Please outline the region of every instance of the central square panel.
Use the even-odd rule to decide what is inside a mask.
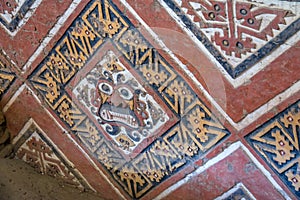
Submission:
[[[127,154],[138,151],[137,148],[141,143],[147,139],[152,138],[163,133],[164,127],[174,125],[168,122],[170,118],[167,113],[170,113],[170,110],[166,110],[166,106],[162,107],[162,100],[156,100],[149,86],[147,91],[140,81],[137,78],[133,70],[128,69],[122,64],[117,56],[112,50],[108,50],[105,54],[93,60],[99,60],[95,63],[91,62],[93,66],[88,67],[87,72],[76,84],[72,92],[74,96],[89,112],[92,117],[101,128],[109,139],[113,140],[115,144],[123,153]]]

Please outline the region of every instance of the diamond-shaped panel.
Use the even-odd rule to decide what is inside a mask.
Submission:
[[[35,169],[39,173],[48,175],[54,177],[61,178],[67,183],[82,189],[90,189],[86,182],[83,181],[80,173],[76,169],[72,169],[72,163],[69,162],[61,152],[38,126],[31,118],[26,124],[18,135],[13,141],[15,158],[22,160]]]
[[[132,198],[139,198],[155,187],[186,166],[189,161],[197,159],[214,147],[230,134],[203,103],[185,80],[159,53],[118,9],[112,2],[105,0],[94,0],[89,3],[83,11],[74,21],[52,50],[30,76],[30,81],[33,87],[38,91],[40,96],[49,106],[52,111],[75,136],[126,192]]]
[[[299,197],[300,193],[299,191],[300,187],[299,180],[300,182],[299,169],[299,150],[300,116],[300,102],[298,101],[266,123],[262,126],[252,133],[246,136],[246,138],[251,145],[257,152],[266,162],[282,180],[293,193]]]
[[[272,1],[264,0],[257,2],[242,0],[230,1],[232,0],[223,0],[219,1],[213,0],[206,1],[202,0],[185,1],[177,0],[164,0],[167,5],[182,22],[196,37],[196,38],[206,50],[212,59],[216,60],[228,73],[232,78],[236,78],[255,65],[260,65],[263,60],[268,58],[271,54],[275,57],[279,55],[287,48],[286,43],[292,45],[299,41],[299,33],[300,15],[299,11],[300,5],[299,1]],[[282,49],[279,51],[274,51],[278,48]]]

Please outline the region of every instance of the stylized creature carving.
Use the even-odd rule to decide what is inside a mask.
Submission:
[[[125,82],[118,80],[115,82],[105,79],[100,79],[98,83],[97,89],[100,95],[101,95],[102,103],[99,109],[98,113],[101,118],[106,121],[114,123],[121,123],[129,128],[136,129],[146,126],[144,121],[150,116],[146,110],[146,103],[142,100],[140,100],[140,95],[143,95],[140,90],[135,90],[132,84],[134,84],[130,80]],[[126,77],[121,78],[122,75],[120,75],[120,80]]]
[[[107,126],[106,128],[110,135],[118,135],[122,130],[126,132],[130,138],[139,142],[139,138],[133,137],[135,131],[139,132],[149,125],[149,120],[151,117],[151,113],[149,113],[149,107],[147,103],[146,93],[132,76],[118,63],[118,59],[110,54],[106,56],[106,62],[98,65],[101,72],[96,85],[95,96],[97,104],[93,106],[99,107],[96,114],[101,118],[103,124]]]
[[[138,78],[122,64],[113,51],[108,51],[94,68],[93,70],[89,72],[85,79],[81,80],[82,84],[79,84],[75,90],[77,97],[83,104],[87,105],[103,129],[104,133],[108,134],[116,146],[122,149],[126,153],[133,152],[136,147],[144,140],[149,137],[162,127],[169,118],[160,105],[146,89],[144,83],[139,82]]]

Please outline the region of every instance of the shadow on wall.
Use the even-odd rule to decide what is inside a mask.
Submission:
[[[26,199],[30,200],[39,199],[48,200],[58,199],[63,200],[67,200],[71,199],[76,200],[84,199],[89,200],[101,200],[102,198],[90,192],[80,190],[65,183],[63,179],[55,178],[48,176],[43,175],[37,172],[31,167],[24,162],[20,160],[16,159],[8,159],[13,156],[12,154],[13,150],[13,146],[11,143],[10,133],[6,127],[6,121],[4,115],[0,110],[0,200],[11,200]]]

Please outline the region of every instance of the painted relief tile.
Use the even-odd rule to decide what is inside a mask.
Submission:
[[[10,32],[13,32],[24,23],[24,21],[28,19],[33,13],[41,1],[42,0],[1,0],[0,3],[0,24],[5,27],[4,28]]]
[[[300,193],[299,191],[300,187],[299,183],[300,179],[299,172],[299,161],[300,157],[299,146],[300,120],[300,102],[298,101],[259,128],[255,131],[247,136],[245,137],[251,145],[257,152],[277,174],[290,190],[300,199]]]
[[[300,4],[298,1],[275,1],[263,0],[258,2],[243,0],[223,0],[219,1],[213,0],[206,1],[202,0],[164,0],[165,2],[183,22],[189,30],[193,32],[199,42],[205,47],[211,58],[217,61],[227,72],[232,78],[236,78],[255,65],[258,65],[263,59],[267,59],[269,55],[277,57],[278,53],[275,55],[272,54],[276,48],[281,48],[283,52],[285,44],[291,36],[297,36],[290,42],[294,43],[298,41],[300,20],[299,18],[300,14],[299,12]]]
[[[35,169],[39,173],[62,179],[67,183],[76,187],[83,189],[89,189],[85,182],[82,179],[80,174],[60,151],[47,136],[35,123],[31,118],[27,123],[21,131],[13,141],[14,147],[14,154],[16,159],[21,159]]]
[[[127,154],[133,151],[138,145],[140,143],[148,137],[154,137],[156,132],[160,133],[161,128],[169,119],[169,117],[163,109],[124,66],[120,62],[117,57],[112,51],[108,51],[104,57],[88,74],[85,78],[83,78],[73,90],[74,95],[81,103],[85,105],[99,123],[104,131],[111,137],[122,150],[123,152]]]
[[[90,2],[69,28],[44,60],[29,77],[32,85],[38,92],[40,97],[71,131],[86,148],[116,181],[121,188],[132,198],[140,198],[174,174],[185,167],[188,162],[198,159],[230,135],[229,131],[218,121],[185,81],[174,69],[144,37],[118,9],[110,0],[95,0]]]
[[[12,66],[12,64],[10,60],[8,58],[4,53],[5,52],[0,51],[0,97],[2,96],[13,82],[15,80],[16,76],[11,70]]]

